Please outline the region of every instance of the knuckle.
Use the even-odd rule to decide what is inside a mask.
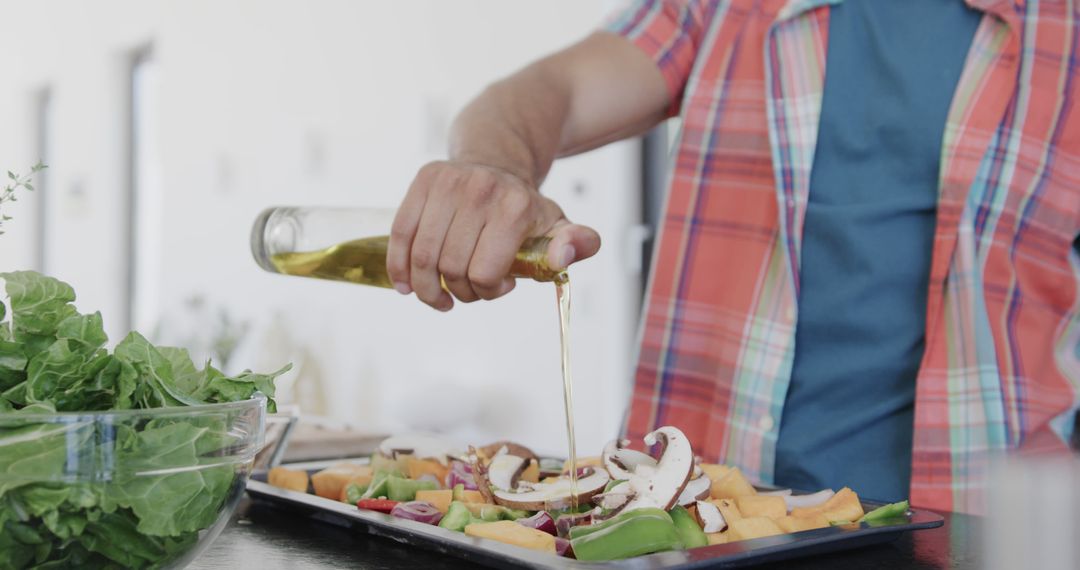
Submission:
[[[468,273],[469,281],[473,283],[475,287],[481,290],[489,290],[496,289],[501,282],[503,276],[491,268],[481,267],[474,269],[470,269]]]
[[[416,247],[412,253],[412,264],[416,269],[424,270],[435,269],[437,261],[433,249],[425,247]]]
[[[406,244],[410,242],[413,235],[402,225],[396,222],[391,226],[390,237],[390,241],[395,242],[395,244]]]
[[[448,282],[449,288],[454,297],[460,301],[466,303],[470,303],[476,301],[478,298],[469,285],[463,282]]]
[[[492,201],[496,194],[496,186],[492,183],[473,180],[470,184],[468,192],[470,201],[476,204],[486,204]]]
[[[446,260],[444,255],[444,259],[439,262],[438,267],[439,273],[448,281],[460,281],[466,278],[467,270],[462,264],[450,260]]]
[[[416,179],[427,179],[429,180],[438,175],[445,167],[445,163],[441,161],[435,161],[424,164],[419,170]]]
[[[503,197],[501,207],[502,205],[503,214],[508,218],[516,221],[528,218],[531,210],[531,200],[529,196],[522,192],[510,192]]]

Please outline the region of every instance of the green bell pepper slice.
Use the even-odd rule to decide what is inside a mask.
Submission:
[[[688,549],[707,545],[708,541],[707,537],[698,522],[690,513],[687,509],[681,506],[674,506],[669,513],[674,524],[678,535],[684,547]]]
[[[608,520],[594,525],[575,527],[570,530],[571,545],[576,558],[583,561],[599,561],[621,559],[657,552],[684,548],[671,516],[661,509],[649,508],[622,513]]]
[[[478,521],[464,504],[458,501],[452,501],[446,513],[438,524],[439,527],[454,531],[463,532],[466,526]]]
[[[429,481],[421,481],[404,478],[393,475],[391,475],[386,480],[387,486],[387,490],[386,494],[389,499],[402,502],[411,501],[415,499],[416,492],[422,490],[434,490],[438,488],[437,482]]]
[[[354,483],[349,483],[346,488],[344,502],[354,505],[360,500],[364,498],[363,496],[369,486],[367,485],[361,485]]]
[[[373,479],[364,492],[361,497],[363,499],[386,497],[387,495],[388,480],[391,475],[388,472],[380,471],[375,473]]]
[[[888,504],[877,508],[864,515],[858,522],[865,522],[869,524],[874,524],[891,521],[898,518],[905,517],[910,505],[908,500]]]

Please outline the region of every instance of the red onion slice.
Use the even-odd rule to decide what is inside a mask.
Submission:
[[[442,513],[431,504],[424,501],[412,501],[400,503],[395,506],[390,513],[393,516],[426,524],[430,524],[434,525],[439,523],[442,517]]]
[[[792,495],[792,489],[779,489],[778,490],[759,492],[759,496],[780,496],[784,497]]]
[[[557,536],[567,538],[571,527],[590,524],[593,522],[592,511],[584,513],[576,514],[568,514],[560,516],[555,521]]]
[[[530,517],[517,519],[517,522],[527,527],[537,529],[552,535],[557,535],[556,525],[554,520],[546,511],[540,511]]]
[[[573,558],[574,556],[570,541],[566,538],[556,537],[555,540],[557,555]]]
[[[450,469],[446,477],[446,487],[452,489],[458,484],[462,484],[465,490],[479,490],[470,465],[466,463],[456,460],[451,462]]]

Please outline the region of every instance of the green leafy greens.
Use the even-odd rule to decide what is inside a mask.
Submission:
[[[2,273],[12,314],[0,304],[0,569],[75,567],[100,568],[157,567],[168,563],[195,544],[199,532],[214,523],[221,507],[240,484],[234,465],[223,459],[237,440],[224,415],[195,416],[173,415],[107,426],[76,417],[62,423],[34,422],[30,414],[179,407],[247,400],[259,392],[266,396],[268,410],[273,411],[274,379],[290,367],[271,374],[243,373],[230,377],[207,363],[200,371],[184,349],[156,346],[134,331],[109,352],[100,314],[79,314],[73,304],[76,295],[68,284],[32,271]],[[55,476],[106,459],[116,468],[105,481],[62,482]]]

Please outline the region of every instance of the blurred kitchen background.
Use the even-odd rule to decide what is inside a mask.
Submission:
[[[4,29],[0,37],[0,169],[25,171],[39,159],[50,166],[8,212],[13,217],[0,241],[0,270],[38,269],[74,285],[80,310],[101,310],[114,343],[133,327],[160,343],[182,345],[232,371],[247,368],[269,371],[291,361],[296,367],[281,383],[281,399],[365,433],[434,430],[470,442],[512,437],[547,453],[565,454],[554,288],[549,284],[523,283],[503,301],[465,305],[443,315],[391,291],[269,274],[259,269],[249,253],[249,230],[258,212],[269,205],[397,206],[419,166],[444,156],[448,125],[458,109],[487,83],[592,31],[620,3],[613,0],[394,0],[195,0],[1,0]],[[576,394],[579,450],[588,455],[616,433],[628,396],[650,233],[658,199],[665,137],[657,134],[558,162],[543,189],[575,219],[601,232],[605,244],[598,256],[573,268],[572,357]]]

